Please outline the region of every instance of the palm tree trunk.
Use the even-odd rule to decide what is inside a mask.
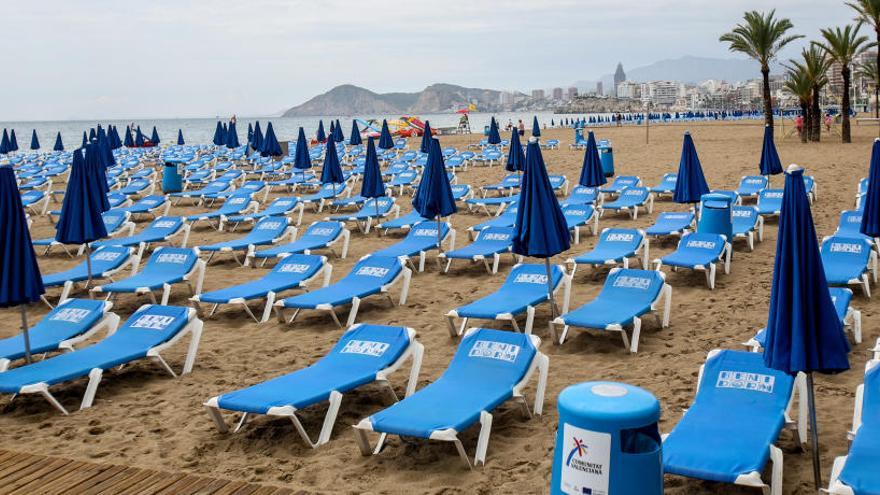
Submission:
[[[774,122],[773,117],[772,104],[769,79],[769,67],[766,65],[762,65],[761,69],[763,84],[763,100],[765,120],[765,125],[773,129]]]
[[[875,62],[876,62],[877,71],[876,75],[879,80],[875,80],[875,86],[874,91],[875,99],[874,103],[875,107],[875,118],[880,120],[880,49],[878,49]],[[875,29],[876,43],[879,48],[880,46],[880,24]]]
[[[815,142],[819,142],[821,138],[821,123],[822,118],[819,100],[820,98],[820,90],[818,86],[813,86],[811,112],[811,140]]]
[[[800,100],[800,103],[802,115],[802,120],[803,124],[800,131],[800,137],[802,143],[807,143],[809,134],[809,129],[811,125],[809,106],[808,102],[804,100]]]
[[[842,117],[841,126],[841,137],[843,143],[851,143],[850,112],[850,70],[847,65],[843,65],[841,71],[843,82],[843,94],[841,106]]]

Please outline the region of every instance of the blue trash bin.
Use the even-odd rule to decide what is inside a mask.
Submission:
[[[174,193],[182,191],[182,176],[180,172],[180,163],[175,161],[166,161],[163,172],[162,187],[164,193]]]
[[[725,236],[728,242],[732,241],[733,234],[732,227],[732,198],[730,195],[714,193],[709,193],[701,196],[701,208],[700,217],[697,227],[697,232],[721,234]]]
[[[646,390],[626,384],[611,382],[587,382],[566,387],[558,397],[559,422],[552,476],[551,495],[660,495],[663,491],[663,478],[661,444],[657,423],[660,417],[659,401]]]
[[[615,175],[613,153],[612,147],[610,143],[604,142],[607,144],[598,144],[598,149],[602,166],[603,172],[606,177],[611,177]]]

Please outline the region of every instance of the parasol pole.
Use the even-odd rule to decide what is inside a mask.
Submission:
[[[808,402],[810,426],[810,432],[812,452],[812,461],[815,486],[817,492],[822,485],[820,461],[819,444],[817,421],[815,403],[813,376],[812,372],[806,373]]]
[[[25,349],[25,358],[27,365],[32,363],[31,349],[29,335],[29,326],[28,326],[26,309],[24,304],[19,305],[20,309],[22,324],[22,329],[24,341]]]
[[[86,291],[89,291],[91,286],[92,280],[91,254],[90,243],[86,243],[85,246],[86,254],[87,272]]]
[[[553,293],[552,287],[552,283],[550,262],[549,258],[545,258],[545,267],[546,271],[547,281],[548,298],[551,304],[551,320],[556,318],[557,314],[557,308]]]

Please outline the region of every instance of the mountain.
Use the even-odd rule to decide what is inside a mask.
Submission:
[[[492,111],[499,107],[501,92],[493,90],[469,88],[443,83],[430,85],[418,93],[386,93],[382,94],[349,84],[338,86],[323,94],[314,97],[306,102],[285,111],[282,117],[328,115],[362,115],[435,113],[453,111],[466,106],[474,101],[481,110]]]
[[[684,56],[679,58],[662,60],[646,66],[625,70],[627,80],[638,82],[644,82],[654,80],[675,80],[687,83],[696,83],[710,79],[717,79],[733,82],[743,81],[760,77],[759,67],[755,61],[748,59],[728,59],[688,56]],[[595,90],[596,81],[577,81],[574,86],[588,90]],[[600,79],[608,92],[613,85],[613,74],[606,74]],[[781,72],[782,68],[781,64],[776,63],[771,66],[771,73]]]

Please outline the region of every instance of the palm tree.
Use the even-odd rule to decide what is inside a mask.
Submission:
[[[853,59],[867,48],[869,39],[865,36],[858,36],[859,26],[854,27],[847,25],[843,29],[839,27],[820,30],[826,43],[818,45],[823,49],[830,60],[839,64],[843,83],[843,92],[841,104],[842,123],[841,132],[842,143],[851,143],[850,114],[851,66]]]
[[[820,142],[822,118],[822,113],[820,107],[820,96],[822,88],[828,83],[827,72],[832,62],[823,50],[813,44],[806,48],[802,49],[803,67],[809,78],[812,90],[810,112],[810,140]]]
[[[878,73],[876,61],[871,61],[873,62],[860,63],[855,66],[855,73],[863,79],[867,84],[869,91],[877,93],[878,88],[878,81],[880,81],[880,75]]]
[[[860,25],[867,24],[873,28],[875,32],[875,46],[880,47],[880,0],[852,0],[845,3],[850,7],[856,11],[857,15],[856,19]],[[880,74],[875,72],[874,86],[875,102],[875,118],[880,118]],[[880,49],[878,49],[875,62],[876,66],[880,66]]]
[[[802,114],[804,126],[799,130],[801,142],[806,143],[808,138],[810,117],[810,106],[812,94],[812,86],[808,74],[801,64],[795,61],[791,61],[792,66],[787,68],[787,79],[784,83],[784,89],[798,99],[799,104]]]
[[[763,81],[763,97],[765,120],[766,125],[773,126],[772,102],[770,93],[769,72],[769,65],[783,47],[802,36],[798,35],[785,35],[793,26],[789,19],[775,19],[775,9],[766,14],[756,11],[749,11],[744,14],[744,23],[737,24],[732,31],[722,35],[718,41],[729,43],[729,51],[744,53],[759,62]]]

